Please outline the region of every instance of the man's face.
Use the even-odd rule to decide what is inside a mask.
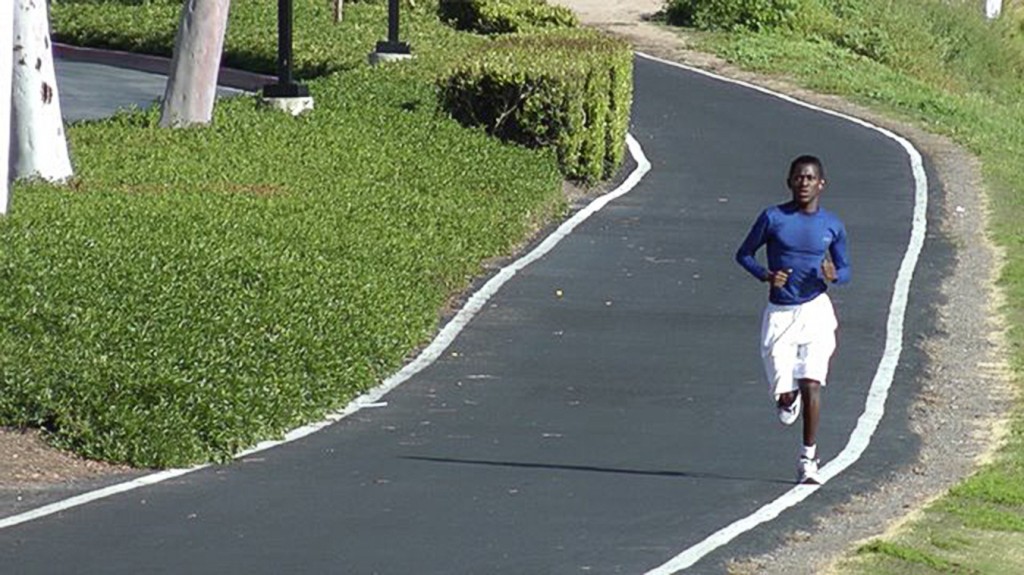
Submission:
[[[818,168],[812,164],[798,164],[789,176],[788,185],[793,195],[793,200],[803,207],[815,205],[824,187],[825,181],[821,177]]]

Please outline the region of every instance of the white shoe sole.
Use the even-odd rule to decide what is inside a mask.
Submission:
[[[797,483],[801,484],[810,485],[823,485],[818,474],[810,474],[808,475],[799,477]]]
[[[798,466],[797,483],[802,484],[821,485],[822,483],[819,472],[817,461],[811,462],[806,467],[803,463],[803,459],[802,458]]]

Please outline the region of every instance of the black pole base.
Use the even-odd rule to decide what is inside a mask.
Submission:
[[[376,44],[376,53],[383,54],[411,54],[411,49],[408,43],[403,42],[381,41]]]
[[[308,88],[304,85],[294,83],[284,84],[279,83],[265,85],[262,90],[263,96],[267,98],[291,98],[308,97],[309,93]]]

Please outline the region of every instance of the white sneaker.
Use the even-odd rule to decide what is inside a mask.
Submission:
[[[801,396],[799,392],[797,392],[793,401],[787,408],[777,404],[777,411],[778,417],[781,423],[788,426],[793,424],[799,417],[801,412]]]
[[[798,475],[797,482],[801,484],[815,484],[819,485],[822,483],[819,474],[818,460],[804,457],[800,457],[798,465]]]

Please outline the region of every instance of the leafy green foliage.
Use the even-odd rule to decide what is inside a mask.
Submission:
[[[1011,16],[992,23],[984,21],[976,2],[938,2],[934,0],[768,0],[669,0],[665,11],[670,22],[706,30],[742,30],[790,34],[807,39],[824,41],[932,84],[955,83],[947,87],[959,90],[998,90],[1006,86],[999,78],[1009,78],[1017,82],[1024,80],[1024,42],[1012,40],[1023,28]],[[1020,91],[1016,89],[1007,97],[1016,98]]]
[[[545,0],[439,0],[438,15],[443,20],[451,23],[459,29],[472,31],[483,34],[497,34],[534,32],[539,29],[562,28],[572,28],[579,25],[574,13],[565,7],[549,5]]]
[[[1023,79],[1024,53],[1019,45],[1005,40],[1010,30],[1003,21],[992,23],[985,22],[976,6],[970,3],[917,0],[895,3],[876,1],[830,0],[823,3],[833,11],[841,24],[824,36],[840,46],[931,83],[956,82],[952,88],[957,90],[994,89],[999,83],[993,83],[993,74],[1007,78]]]
[[[122,113],[111,120],[70,125],[67,131],[77,174],[70,188],[19,182],[10,214],[0,221],[0,276],[8,287],[0,297],[0,423],[43,427],[54,442],[92,458],[161,467],[219,459],[336,409],[389,374],[436,330],[440,309],[481,270],[480,261],[506,253],[564,208],[556,154],[506,144],[436,113],[434,79],[446,63],[486,39],[441,25],[432,8],[407,12],[404,33],[420,56],[396,66],[368,67],[364,57],[387,26],[385,5],[362,3],[347,6],[345,23],[335,26],[318,0],[297,0],[297,59],[324,76],[307,80],[317,108],[298,118],[258,106],[251,96],[219,101],[212,126],[177,131],[158,128],[158,111]],[[66,0],[54,5],[54,27],[65,39],[100,38],[119,28],[125,46],[142,46],[161,37],[168,43],[153,50],[169,54],[175,18],[180,2]],[[273,61],[272,2],[234,0],[228,60],[252,63]],[[153,11],[170,5],[168,23],[147,21]]]
[[[569,178],[590,182],[611,176],[621,165],[632,95],[632,57],[629,47],[622,42],[594,32],[574,31],[566,33],[503,37],[483,45],[437,81],[442,106],[464,124],[483,126],[490,134],[531,147],[554,146],[563,172]]]
[[[51,33],[53,41],[85,46],[112,48],[169,56],[172,50],[177,23],[182,3],[172,0],[51,0],[50,15],[53,29]]]
[[[703,29],[720,29],[725,30],[746,29],[755,31],[774,29],[785,26],[796,17],[797,11],[801,4],[801,0],[669,0],[666,6],[666,15],[670,23],[685,26],[692,26]]]
[[[125,0],[54,0],[51,9],[54,40],[74,44],[141,52],[171,56],[182,5],[181,0],[148,0],[137,5]],[[387,3],[378,1],[345,2],[343,22],[335,24],[330,0],[293,0],[293,49],[295,76],[301,80],[363,66],[377,41],[385,39],[388,31]],[[277,74],[277,3],[272,0],[232,0],[222,60],[225,65],[251,71]],[[417,56],[419,69],[433,69],[453,54],[480,40],[469,34],[462,34],[436,21],[437,0],[419,0],[411,5],[402,1],[401,39],[411,44]]]

